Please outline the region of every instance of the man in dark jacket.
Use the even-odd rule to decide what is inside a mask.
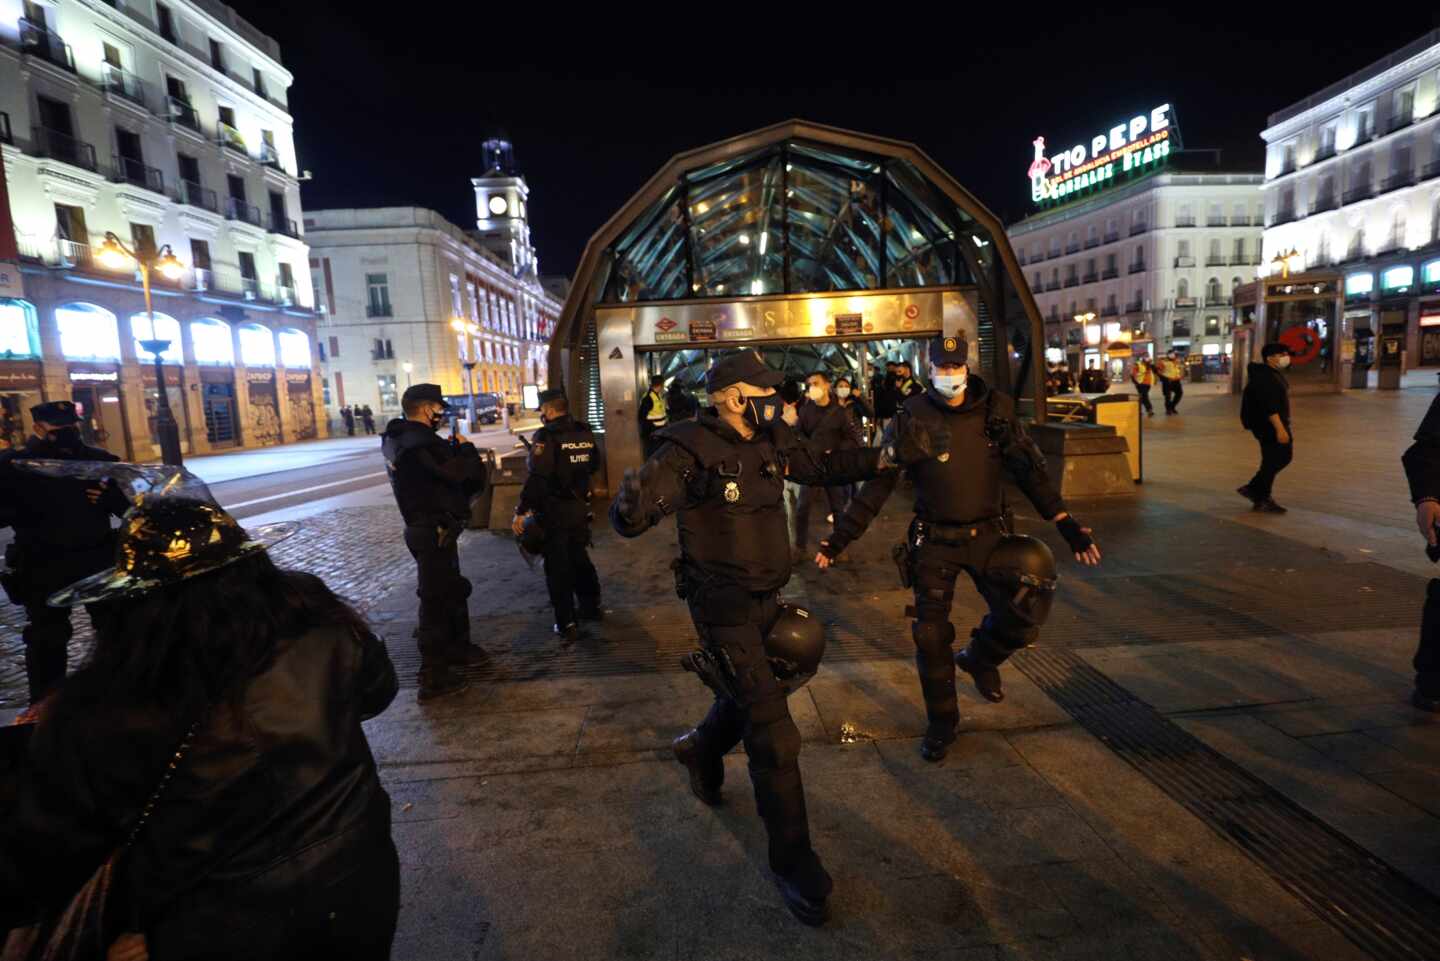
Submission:
[[[924,386],[914,378],[911,363],[902,361],[897,364],[894,390],[896,401],[896,414],[902,408],[907,400],[911,397],[923,394],[925,390]]]
[[[807,378],[806,400],[798,407],[798,430],[814,449],[822,453],[855,447],[849,416],[832,395],[831,380],[827,371],[817,371]],[[808,534],[813,503],[823,495],[829,506],[827,524],[832,524],[846,504],[845,486],[827,486],[822,489],[805,484],[798,493],[795,521],[795,562],[800,563],[807,559]]]
[[[350,406],[342,406],[340,409],[340,414],[346,429],[347,436],[355,436],[355,415]]]
[[[1292,361],[1290,349],[1281,343],[1269,343],[1262,348],[1262,363],[1249,363],[1247,370],[1247,381],[1242,398],[1241,411],[1242,425],[1252,432],[1260,446],[1261,458],[1259,469],[1250,481],[1236,490],[1251,502],[1255,511],[1285,514],[1286,510],[1272,499],[1274,478],[1291,462],[1293,455],[1293,439],[1290,428],[1290,409],[1288,397],[1288,382],[1282,373]]]
[[[1432,402],[1414,437],[1414,442],[1401,458],[1416,510],[1416,522],[1432,561],[1440,560],[1440,395]],[[1430,712],[1440,712],[1440,578],[1429,580],[1422,615],[1419,645],[1413,661],[1416,676],[1412,702],[1417,708]]]
[[[887,361],[884,366],[884,374],[877,374],[872,377],[871,390],[871,398],[877,418],[882,426],[895,414],[897,407],[897,398],[895,394],[895,388],[898,364],[893,361]]]
[[[936,337],[931,343],[932,387],[905,402],[881,447],[903,443],[910,432],[942,433],[950,439],[948,455],[920,462],[908,470],[915,487],[915,516],[905,546],[906,586],[914,586],[913,627],[917,668],[927,713],[927,728],[919,750],[925,761],[941,761],[956,738],[959,715],[954,673],[957,666],[971,674],[980,693],[995,703],[1004,698],[998,667],[1015,651],[1035,642],[1050,609],[1055,585],[1054,559],[1043,543],[1008,531],[1001,482],[1002,469],[1011,475],[1042,517],[1055,523],[1079,563],[1098,565],[1101,555],[1088,530],[1068,513],[1063,500],[1047,475],[1043,457],[1016,417],[1013,400],[968,373],[969,344],[964,337]],[[851,541],[861,536],[894,490],[897,476],[890,473],[867,483],[836,524],[836,532],[815,557],[816,566],[826,569]],[[955,630],[949,619],[957,577],[963,572],[971,577],[990,609],[966,648],[951,658]]]
[[[363,422],[364,430],[367,435],[375,435],[376,429],[373,411],[367,403],[360,409],[360,415]]]
[[[540,393],[540,415],[544,425],[532,435],[527,474],[511,526],[516,536],[523,537],[528,517],[542,525],[545,580],[555,616],[554,631],[568,642],[578,640],[577,607],[579,620],[599,621],[602,616],[598,575],[586,551],[591,542],[591,478],[602,466],[590,424],[572,419],[563,390],[556,388]]]
[[[785,479],[822,486],[867,478],[894,467],[897,458],[907,462],[943,452],[944,438],[913,436],[905,449],[852,448],[824,455],[810,447],[780,420],[777,387],[784,375],[766,366],[755,351],[742,351],[720,359],[708,372],[706,384],[713,407],[696,418],[659,432],[659,447],[638,472],[629,469],[610,511],[611,524],[622,537],[635,537],[676,513],[681,555],[677,565],[677,591],[688,603],[703,649],[686,659],[717,696],[704,722],[674,743],[675,756],[689,769],[691,790],[704,804],[720,804],[725,755],[743,739],[758,809],[769,834],[769,863],[788,908],[804,924],[823,924],[832,883],[811,846],[798,758],[802,740],[786,704],[787,691],[766,651],[767,640],[788,615],[777,595],[792,573],[782,503]]]
[[[67,647],[73,633],[70,608],[52,608],[46,603],[50,593],[113,564],[115,543],[110,517],[123,515],[130,502],[114,483],[39,475],[17,466],[17,462],[36,459],[115,462],[119,459],[105,450],[84,445],[79,433],[80,418],[73,402],[56,400],[31,408],[35,431],[23,447],[0,454],[0,526],[14,527],[15,539],[5,552],[6,570],[0,578],[11,601],[24,606],[27,620],[23,635],[30,702],[36,704],[64,679],[67,667]],[[88,606],[92,619],[105,616],[103,606]]]
[[[422,660],[418,699],[422,702],[464,690],[469,685],[456,667],[485,660],[486,651],[471,643],[468,599],[472,584],[460,574],[457,546],[458,537],[468,518],[470,496],[483,490],[486,480],[484,465],[473,444],[442,440],[436,433],[449,407],[436,384],[418,384],[406,389],[401,401],[405,417],[391,420],[382,436],[382,449],[396,501],[405,523],[404,540],[417,565],[419,608],[418,642]]]

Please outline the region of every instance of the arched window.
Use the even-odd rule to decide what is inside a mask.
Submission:
[[[274,336],[269,328],[254,323],[238,327],[241,357],[243,364],[249,367],[270,368],[276,367],[276,357]]]
[[[232,331],[228,324],[218,319],[208,318],[192,321],[191,326],[191,338],[196,363],[233,366],[235,361]]]
[[[1231,289],[1233,293],[1241,285],[1242,281],[1240,277],[1236,276],[1232,278]]]
[[[134,339],[137,356],[142,363],[154,363],[154,355],[141,346],[141,341],[155,339],[170,341],[162,353],[162,360],[164,364],[178,365],[183,364],[181,333],[178,321],[168,315],[157,313],[154,316],[154,327],[152,332],[149,316],[145,314],[134,314],[130,319],[131,332]]]
[[[1189,298],[1189,290],[1188,279],[1182,277],[1177,280],[1176,295],[1177,299]]]
[[[60,337],[61,352],[66,358],[77,360],[118,361],[120,357],[120,344],[117,319],[113,313],[96,305],[85,303],[73,303],[57,308],[55,312],[56,322]]]
[[[0,358],[9,359],[40,356],[35,308],[29,302],[18,300],[0,300]]]
[[[1207,302],[1212,304],[1217,302],[1222,298],[1221,285],[1219,279],[1211,277],[1207,283],[1206,290],[1206,294]]]
[[[279,353],[282,366],[292,369],[309,369],[311,365],[311,353],[308,335],[298,329],[283,329],[278,332]]]

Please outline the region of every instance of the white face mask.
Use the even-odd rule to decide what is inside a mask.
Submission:
[[[781,415],[782,419],[787,425],[794,426],[798,423],[798,413],[796,407],[789,405],[785,405]]]
[[[807,390],[807,396],[811,401],[818,402],[826,396],[826,392],[822,387],[812,385]]]
[[[841,398],[846,398],[850,396],[851,392],[851,388],[847,386],[836,387],[836,394]]]
[[[1281,369],[1287,368],[1290,366],[1292,358],[1288,355],[1281,355],[1277,358],[1276,365]]]
[[[965,390],[967,379],[967,374],[947,375],[941,375],[937,374],[932,377],[932,384],[936,391],[946,398],[952,398]]]

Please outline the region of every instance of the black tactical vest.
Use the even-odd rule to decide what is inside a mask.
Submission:
[[[915,513],[921,519],[938,523],[961,524],[997,516],[1002,512],[1002,458],[997,446],[986,434],[986,422],[1000,396],[989,398],[989,388],[973,375],[968,379],[965,402],[958,409],[944,406],[927,392],[910,397],[902,404],[904,415],[929,424],[942,423],[950,432],[950,453],[946,460],[930,459],[909,469],[915,485]]]
[[[531,460],[532,470],[536,469],[536,461],[543,458],[553,469],[547,480],[545,502],[543,507],[546,523],[561,526],[571,526],[588,523],[591,475],[596,468],[597,458],[596,442],[590,424],[565,416],[549,423],[536,432],[533,438],[535,444],[544,444],[546,448],[539,457],[532,453]]]

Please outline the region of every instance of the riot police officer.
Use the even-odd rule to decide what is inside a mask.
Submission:
[[[686,661],[717,694],[702,724],[674,742],[676,758],[688,768],[691,790],[705,804],[719,804],[724,755],[743,739],[758,809],[769,834],[769,863],[788,908],[805,924],[822,924],[832,883],[811,846],[798,760],[801,738],[786,705],[787,684],[818,662],[823,636],[816,621],[786,608],[776,597],[792,572],[782,500],[785,479],[821,486],[859,480],[895,467],[894,453],[868,447],[818,453],[781,421],[775,387],[784,379],[750,350],[720,359],[707,374],[706,386],[712,406],[693,420],[677,423],[657,433],[661,445],[638,472],[629,469],[609,513],[614,529],[624,537],[635,537],[672,513],[678,514],[677,592],[687,602],[703,647]],[[945,439],[927,434],[923,426],[907,435],[901,454],[908,462],[931,454]],[[805,657],[776,653],[784,638],[805,650]],[[781,677],[769,658],[783,658]]]
[[[448,442],[436,434],[449,407],[436,384],[415,384],[404,392],[402,399],[403,418],[391,419],[382,436],[382,449],[392,489],[405,524],[404,540],[417,565],[419,608],[418,642],[421,658],[419,700],[423,702],[463,690],[469,685],[456,668],[485,660],[486,651],[471,643],[468,598],[472,585],[460,573],[456,541],[469,515],[469,497],[483,490],[486,480],[484,466],[474,446],[452,437]]]
[[[929,346],[933,386],[903,402],[884,444],[900,443],[910,430],[935,431],[942,424],[950,438],[950,454],[915,465],[909,472],[915,486],[915,513],[901,562],[915,592],[913,635],[928,724],[919,752],[927,761],[941,761],[956,736],[959,716],[955,684],[956,665],[971,675],[981,695],[996,703],[1004,697],[998,668],[1013,652],[1034,642],[1049,612],[1055,584],[1054,558],[1042,541],[1012,534],[1002,502],[1001,469],[1008,471],[1042,516],[1053,521],[1080,563],[1098,564],[1101,553],[1090,535],[1069,513],[1046,472],[1043,457],[1016,417],[1013,400],[968,373],[968,341],[960,337],[936,337]],[[887,475],[867,484],[853,501],[814,561],[823,569],[864,531],[895,487],[895,476]],[[951,657],[955,630],[949,619],[956,579],[963,572],[971,578],[990,608],[965,649]]]
[[[553,389],[540,393],[542,427],[532,436],[528,462],[528,475],[517,505],[512,527],[517,537],[524,537],[527,519],[541,524],[546,585],[555,615],[554,631],[570,643],[578,639],[577,610],[579,619],[597,621],[601,619],[599,578],[589,557],[591,478],[601,465],[591,425],[572,419],[563,390]]]
[[[88,446],[81,440],[77,407],[70,401],[52,401],[32,407],[33,434],[22,447],[0,454],[0,525],[14,527],[15,539],[6,551],[3,585],[10,600],[25,607],[27,621],[22,633],[30,703],[36,704],[66,677],[68,643],[73,634],[70,609],[49,607],[46,600],[53,592],[114,564],[115,537],[109,518],[122,515],[130,504],[117,484],[36,474],[15,466],[17,461],[42,459],[113,462],[120,459],[105,450]],[[105,616],[103,606],[89,605],[92,620]]]

